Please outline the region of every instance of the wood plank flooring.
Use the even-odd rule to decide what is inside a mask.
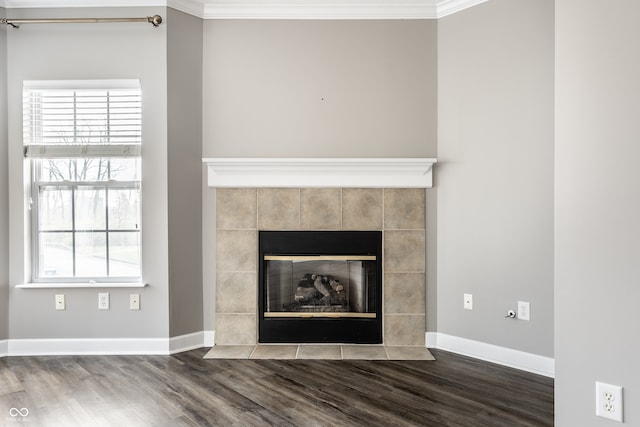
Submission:
[[[199,349],[171,356],[74,356],[12,357],[0,359],[0,425],[59,426],[317,426],[536,426],[553,426],[553,380],[548,378],[436,350],[432,351],[437,361],[241,360],[202,360],[207,349]]]

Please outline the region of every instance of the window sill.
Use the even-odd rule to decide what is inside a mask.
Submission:
[[[16,288],[29,289],[40,289],[71,288],[139,288],[146,287],[148,283],[140,282],[132,282],[122,283],[118,282],[110,283],[68,283],[49,282],[45,283],[28,283],[16,285]]]

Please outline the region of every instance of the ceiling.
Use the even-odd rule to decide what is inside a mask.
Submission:
[[[168,6],[205,19],[438,19],[484,2],[489,0],[307,0],[0,0],[0,6],[8,9],[19,8],[109,7],[133,7]]]

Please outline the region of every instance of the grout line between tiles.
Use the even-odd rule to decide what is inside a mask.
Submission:
[[[250,354],[248,358],[249,359],[253,359],[253,356],[257,349],[257,345],[253,347],[253,349]]]
[[[387,351],[387,347],[385,344],[383,347],[385,355],[386,355],[387,360],[390,360],[390,357]]]

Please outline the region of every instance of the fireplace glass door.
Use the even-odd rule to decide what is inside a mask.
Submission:
[[[265,256],[266,266],[266,298],[265,317],[297,317],[301,318],[320,317],[338,318],[342,317],[365,318],[376,318],[376,255],[325,255],[323,256]]]
[[[373,344],[382,342],[382,238],[380,231],[259,231],[259,343],[362,343]]]

